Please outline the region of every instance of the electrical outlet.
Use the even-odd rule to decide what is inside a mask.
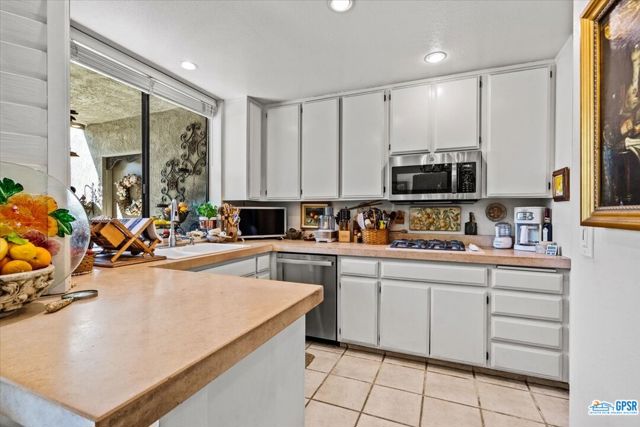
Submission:
[[[581,235],[580,242],[580,251],[582,255],[586,257],[593,258],[593,254],[594,248],[593,249],[594,242],[593,227],[581,227],[580,230]]]

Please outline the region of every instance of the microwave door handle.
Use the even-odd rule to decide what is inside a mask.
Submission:
[[[457,163],[452,162],[452,193],[457,193],[458,183],[457,167]]]

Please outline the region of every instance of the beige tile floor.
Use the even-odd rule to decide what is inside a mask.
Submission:
[[[305,371],[305,427],[546,427],[568,427],[569,397],[566,390],[483,374],[469,370],[452,369],[434,364],[312,342],[308,342],[306,351],[314,354],[315,358]]]

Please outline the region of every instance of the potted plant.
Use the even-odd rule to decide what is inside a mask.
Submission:
[[[199,215],[200,228],[207,230],[216,228],[216,224],[218,213],[217,207],[210,202],[205,202],[197,207],[197,211]]]

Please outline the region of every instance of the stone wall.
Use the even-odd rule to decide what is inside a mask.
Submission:
[[[173,158],[180,158],[182,152],[180,136],[185,132],[188,125],[195,122],[199,122],[206,129],[206,118],[181,108],[175,108],[170,110],[150,114],[150,213],[155,216],[159,213],[156,205],[160,203],[162,198],[161,189],[164,185],[161,181],[161,171],[168,161]],[[140,153],[142,149],[141,144],[141,123],[140,116],[96,124],[88,125],[85,130],[85,135],[93,161],[98,171],[102,171],[102,162],[105,157],[127,154]],[[207,198],[208,168],[205,167],[202,175],[189,177],[184,184],[186,201],[191,205],[202,203]],[[103,183],[103,188],[108,185],[114,188],[114,183]],[[105,187],[105,196],[109,193]]]

